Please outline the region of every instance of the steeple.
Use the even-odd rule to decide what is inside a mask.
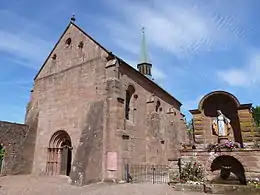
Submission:
[[[140,72],[146,76],[151,79],[152,76],[151,71],[152,65],[149,61],[148,54],[146,46],[145,30],[144,26],[142,29],[142,35],[141,50],[140,61],[138,65],[137,63],[137,67],[139,71]]]

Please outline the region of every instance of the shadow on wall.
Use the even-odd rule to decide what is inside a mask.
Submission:
[[[232,156],[226,155],[222,155],[213,160],[212,164],[211,165],[211,171],[213,172],[219,170],[220,170],[220,177],[221,179],[226,181],[230,180],[231,174],[232,172],[237,178],[237,180],[241,183],[239,184],[245,185],[247,184],[245,175],[245,171],[243,166],[240,161],[239,161],[235,158]]]
[[[81,135],[73,163],[72,170],[70,175],[72,180],[72,184],[79,185],[83,185],[101,180],[102,166],[102,152],[103,144],[102,146],[103,136],[103,101],[98,101],[91,104],[88,112],[86,121],[82,130]]]
[[[223,92],[214,94],[216,93],[209,94],[205,96],[204,97],[199,104],[200,109],[204,111],[204,115],[211,118],[217,116],[217,110],[221,110],[224,115],[231,120],[231,124],[235,141],[241,144],[242,146],[242,140],[241,129],[239,120],[238,116],[238,112],[237,110],[239,105],[240,105],[238,101],[233,95],[226,92]]]

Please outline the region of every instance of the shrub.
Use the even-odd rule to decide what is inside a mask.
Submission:
[[[220,149],[227,149],[231,151],[236,148],[241,148],[240,144],[236,142],[228,141],[228,142],[220,144],[219,143],[215,144],[209,144],[207,147],[208,152],[213,151],[218,152],[222,150]]]
[[[191,181],[198,182],[203,180],[203,171],[200,164],[196,162],[191,161],[189,162],[185,162],[181,170],[180,177],[181,181],[186,182]]]

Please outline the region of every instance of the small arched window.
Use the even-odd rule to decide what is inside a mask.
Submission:
[[[53,54],[52,59],[55,60],[56,60],[57,56],[56,54]]]
[[[82,42],[79,42],[78,46],[81,50],[82,49],[84,45],[83,41],[81,41]]]
[[[65,43],[68,47],[70,45],[72,41],[71,38],[68,38],[65,42]]]
[[[131,102],[132,97],[135,92],[135,88],[131,85],[129,85],[126,91],[125,107],[125,119],[129,120],[130,118]]]
[[[157,113],[161,104],[159,100],[156,102],[156,106],[155,110]]]

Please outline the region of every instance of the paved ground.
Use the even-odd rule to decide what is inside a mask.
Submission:
[[[0,186],[2,186],[0,189],[0,195],[63,195],[122,195],[120,194],[129,195],[201,195],[204,193],[184,192],[179,192],[175,191],[170,187],[166,185],[158,184],[97,184],[93,184],[88,186],[80,187],[73,186],[68,183],[68,178],[64,177],[41,177],[41,178],[33,176],[7,176],[5,177],[0,177]]]

